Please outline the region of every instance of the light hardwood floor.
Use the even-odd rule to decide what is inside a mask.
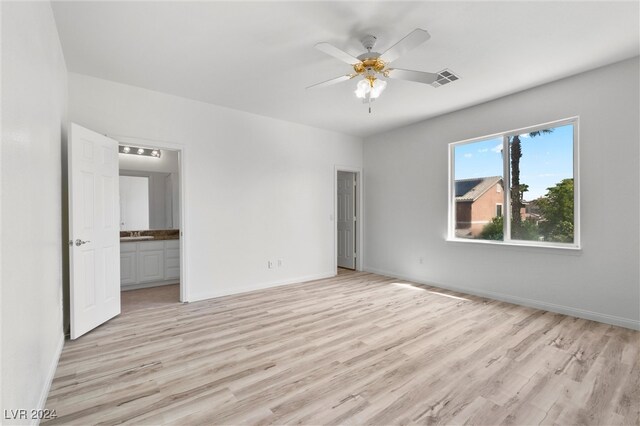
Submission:
[[[189,304],[169,304],[129,311],[79,339],[65,344],[46,407],[57,410],[58,418],[47,424],[262,424],[537,424],[639,424],[640,408],[640,333],[618,327],[441,290],[373,274],[341,271],[336,278],[280,287]]]
[[[167,285],[134,290],[123,291],[121,294],[121,313],[125,314],[131,311],[155,307],[162,307],[170,304],[179,303],[180,295],[180,291],[179,284]]]

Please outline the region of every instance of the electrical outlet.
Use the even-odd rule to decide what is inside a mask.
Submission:
[[[277,261],[277,265],[278,267],[282,267],[283,265],[283,259],[278,259]]]
[[[271,269],[274,267],[274,262],[270,260],[268,262],[268,268]]]

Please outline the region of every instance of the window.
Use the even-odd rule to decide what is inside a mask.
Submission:
[[[503,194],[493,188],[503,186],[502,178],[503,162],[500,154],[502,147],[502,138],[493,138],[465,144],[456,145],[454,149],[455,178],[454,185],[455,217],[455,237],[460,238],[472,239],[481,238],[482,231],[489,225],[497,220],[495,204],[503,202]]]
[[[574,160],[577,156],[577,118],[503,133],[495,136],[450,144],[450,195],[449,238],[456,240],[489,240],[521,245],[538,245],[575,248],[579,247],[578,211],[577,207],[578,185]]]

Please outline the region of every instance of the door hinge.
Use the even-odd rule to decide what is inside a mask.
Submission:
[[[354,183],[354,187],[357,186],[357,182],[354,178],[353,185]]]

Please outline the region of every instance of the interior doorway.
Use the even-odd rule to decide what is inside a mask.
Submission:
[[[336,271],[343,270],[360,270],[362,254],[362,225],[361,214],[362,208],[361,189],[362,185],[361,172],[360,168],[336,166],[335,171],[335,183],[334,187],[335,195],[335,261]]]
[[[155,306],[164,303],[176,303],[186,301],[186,292],[183,279],[183,209],[183,153],[182,149],[168,148],[154,142],[150,146],[148,141],[129,138],[117,137],[119,143],[120,213],[120,269],[121,301],[123,312],[133,309]]]
[[[357,182],[355,173],[347,171],[338,171],[337,180],[337,214],[336,218],[337,236],[337,267],[355,270],[356,268],[357,249],[356,242],[356,227],[357,221],[355,213],[356,205],[356,190]]]
[[[70,123],[63,165],[65,184],[62,193],[69,210],[63,212],[63,217],[68,226],[63,228],[63,237],[68,247],[68,261],[63,266],[63,275],[68,276],[68,309],[64,316],[71,340],[76,339],[121,313],[122,276],[119,272],[123,263],[120,254],[127,254],[125,261],[131,261],[131,265],[125,265],[122,269],[126,271],[144,272],[142,278],[135,278],[139,284],[171,279],[178,290],[180,303],[188,300],[185,264],[185,241],[186,236],[184,218],[185,204],[184,199],[184,147],[179,144],[126,137],[110,136],[96,132],[75,123]],[[158,219],[163,226],[172,227],[164,234],[173,234],[174,238],[156,238],[149,230],[137,229],[122,233],[121,223],[119,179],[120,175],[119,152],[127,155],[134,149],[139,158],[148,155],[157,159],[162,157],[161,149],[173,151],[177,157],[176,184],[177,194],[175,203],[164,203],[164,209],[156,219],[139,217],[142,210],[149,214],[150,192],[142,199],[142,204],[133,201],[126,207],[134,218],[135,227],[140,228]],[[138,242],[157,239],[152,243],[153,247],[145,246],[140,256],[134,258],[133,253],[138,254]],[[133,187],[150,187],[149,179],[133,180]],[[126,243],[137,242],[121,250],[124,236]]]

